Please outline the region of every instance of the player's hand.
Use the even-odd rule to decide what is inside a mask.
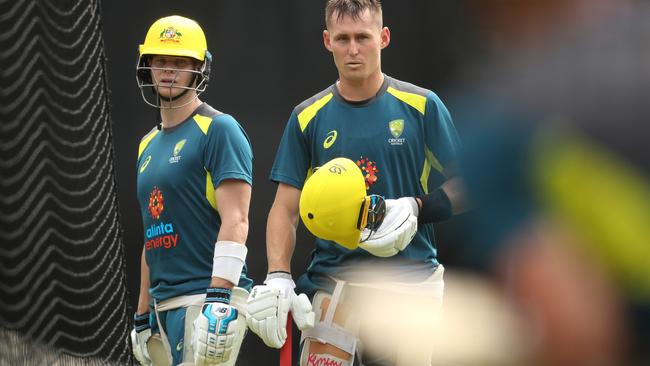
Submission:
[[[192,345],[194,353],[194,359],[195,365],[217,365],[228,361],[232,351],[232,346],[235,341],[238,318],[238,310],[229,304],[230,300],[231,290],[220,288],[210,288],[207,292],[207,296],[200,313],[193,323]]]
[[[134,319],[134,328],[131,332],[130,336],[132,344],[133,352],[134,356],[139,363],[144,366],[153,365],[148,352],[147,342],[151,336],[150,319],[150,314],[149,312],[139,315],[135,314]]]
[[[404,197],[397,199],[389,199],[385,200],[386,208],[386,213],[380,226],[373,232],[367,229],[362,230],[362,238],[368,238],[359,243],[359,246],[374,255],[380,257],[390,257],[405,249],[417,232],[417,225],[418,205],[413,197]]]
[[[315,316],[310,302],[305,294],[296,295],[294,290],[295,286],[290,274],[270,274],[262,285],[255,286],[249,296],[247,304],[248,314],[247,321],[249,328],[261,338],[268,347],[281,348],[287,338],[286,325],[289,311],[291,311],[294,320],[300,331],[314,326]]]

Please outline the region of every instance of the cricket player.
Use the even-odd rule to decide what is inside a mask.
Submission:
[[[137,196],[141,211],[144,230],[140,293],[132,337],[134,355],[141,364],[168,365],[186,364],[207,365],[234,365],[246,330],[245,304],[252,282],[246,275],[245,259],[247,252],[248,214],[252,180],[252,149],[246,133],[233,117],[218,111],[197,98],[206,89],[210,76],[211,55],[208,51],[205,35],[197,22],[180,16],[168,16],[155,21],[148,30],[144,43],[140,45],[137,69],[137,82],[147,103],[160,109],[160,123],[141,139],[137,162]]]
[[[438,263],[432,223],[445,220],[464,209],[461,180],[454,176],[454,164],[460,144],[456,130],[448,111],[438,96],[430,91],[385,75],[381,69],[381,50],[390,44],[390,30],[383,25],[381,3],[376,0],[328,0],[325,11],[326,28],[323,33],[324,46],[332,53],[339,77],[335,83],[300,104],[293,110],[285,129],[270,176],[278,185],[275,200],[270,212],[267,225],[268,274],[264,285],[255,287],[248,299],[249,327],[271,347],[280,348],[285,341],[287,312],[291,311],[302,334],[301,365],[331,364],[342,365],[397,363],[395,354],[364,350],[367,331],[355,323],[357,310],[345,298],[353,284],[358,287],[360,273],[368,282],[376,275],[389,276],[395,283],[395,288],[417,284],[432,298],[442,301],[443,267]],[[294,285],[290,264],[295,242],[302,188],[315,169],[338,157],[351,159],[364,175],[367,195],[375,194],[386,198],[386,216],[381,226],[370,232],[351,231],[344,235],[336,225],[323,225],[307,272]],[[442,174],[448,178],[441,187],[428,191],[428,179],[434,174]],[[305,304],[304,293],[311,299],[311,308]],[[337,202],[332,201],[330,209],[336,210]],[[315,321],[311,328],[311,310]],[[321,238],[337,238],[336,242]]]

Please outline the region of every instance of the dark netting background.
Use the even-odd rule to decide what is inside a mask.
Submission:
[[[128,335],[131,328],[126,286],[124,252],[117,202],[111,127],[109,115],[104,46],[102,36],[101,4],[96,0],[0,0],[0,279],[0,365],[131,363]]]

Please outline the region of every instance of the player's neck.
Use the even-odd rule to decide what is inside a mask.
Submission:
[[[344,77],[340,76],[337,86],[339,94],[346,100],[351,101],[361,101],[369,99],[376,95],[384,82],[384,74],[379,70],[367,78],[363,79],[347,79]]]
[[[189,103],[181,107],[177,108],[161,108],[160,111],[162,127],[165,128],[171,128],[176,126],[187,119],[200,105],[202,103],[200,99],[193,97],[193,100]],[[187,103],[187,101],[182,100],[178,100],[171,103],[181,104]]]

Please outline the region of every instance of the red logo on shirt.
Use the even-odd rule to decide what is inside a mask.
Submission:
[[[376,166],[376,163],[369,160],[369,159],[362,156],[356,163],[362,171],[364,176],[367,190],[373,185],[377,182],[378,178],[379,172]]]
[[[148,206],[148,210],[150,214],[153,219],[159,219],[161,214],[164,209],[164,199],[162,193],[158,187],[154,187],[150,194]]]

